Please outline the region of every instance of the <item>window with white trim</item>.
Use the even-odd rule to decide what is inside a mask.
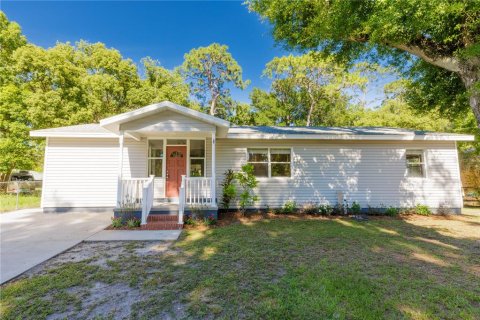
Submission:
[[[254,169],[254,175],[257,177],[291,177],[291,149],[287,148],[247,148],[248,158],[248,163],[252,165]]]
[[[425,177],[425,169],[424,154],[422,150],[407,150],[406,155],[406,162],[407,176],[410,177]]]
[[[156,177],[163,177],[163,140],[149,140],[148,161],[148,171],[149,175],[153,175]]]
[[[205,140],[190,140],[190,177],[205,177]]]

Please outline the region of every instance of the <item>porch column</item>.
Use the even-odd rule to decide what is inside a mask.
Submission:
[[[122,188],[123,166],[123,159],[124,139],[124,132],[120,130],[119,139],[119,166],[118,171],[117,192],[117,205],[121,204]]]
[[[212,181],[211,184],[212,200],[212,204],[216,206],[216,133],[212,131],[212,158],[211,165],[212,163],[211,173],[211,177]]]

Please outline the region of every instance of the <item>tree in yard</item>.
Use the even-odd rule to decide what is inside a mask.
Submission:
[[[432,92],[431,88],[452,84],[449,95],[440,95],[438,99],[452,100],[452,95],[457,96],[467,95],[470,107],[475,116],[478,126],[480,126],[480,0],[462,1],[441,0],[427,1],[410,0],[398,1],[344,1],[340,0],[328,1],[248,0],[249,8],[259,14],[273,24],[273,34],[276,40],[282,42],[288,46],[304,49],[316,49],[326,53],[335,53],[337,57],[351,62],[366,56],[382,60],[387,59],[404,69],[408,69],[412,78],[424,83],[425,94]],[[439,82],[433,80],[439,78],[446,79]]]
[[[226,99],[230,97],[230,91],[227,85],[232,85],[238,88],[243,89],[247,86],[249,81],[244,81],[242,77],[242,70],[237,62],[228,51],[228,46],[214,43],[206,47],[202,47],[192,50],[184,56],[184,62],[180,68],[183,75],[193,91],[193,94],[205,104],[209,104],[208,112],[211,116],[219,114],[218,104],[221,99]]]

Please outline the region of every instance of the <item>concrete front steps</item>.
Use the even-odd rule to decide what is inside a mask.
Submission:
[[[141,226],[141,230],[178,230],[183,228],[183,224],[178,223],[178,214],[150,214],[147,219],[147,224]]]

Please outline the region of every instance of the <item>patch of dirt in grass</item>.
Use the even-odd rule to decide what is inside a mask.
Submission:
[[[120,319],[129,318],[132,312],[132,306],[139,301],[143,301],[149,299],[149,293],[140,286],[136,285],[135,276],[137,272],[131,268],[139,261],[154,259],[159,255],[175,255],[176,251],[170,249],[172,242],[158,241],[137,241],[133,242],[114,241],[110,242],[84,242],[28,271],[17,280],[20,281],[39,276],[49,276],[51,271],[68,264],[85,264],[98,267],[106,273],[101,273],[86,285],[68,287],[64,293],[76,297],[82,302],[80,306],[59,309],[48,315],[47,319],[88,319],[105,318]],[[53,290],[41,298],[47,300],[53,299],[58,292]],[[173,313],[184,314],[180,303],[174,305],[176,311]],[[139,269],[140,273],[144,272],[148,267],[138,264]],[[123,262],[130,261],[132,265]],[[158,272],[157,268],[150,269]],[[164,318],[169,318],[166,313]]]

